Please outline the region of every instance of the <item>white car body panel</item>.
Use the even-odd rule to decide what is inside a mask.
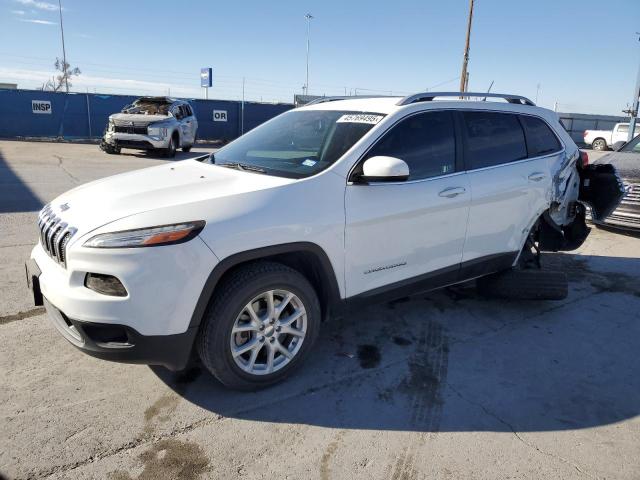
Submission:
[[[548,206],[550,178],[547,157],[524,160],[504,165],[495,166],[468,172],[472,200],[463,257],[463,262],[491,255],[507,252],[518,252],[521,248],[532,224]]]
[[[347,296],[353,296],[363,292],[414,277],[459,263],[462,255],[471,196],[466,172],[422,180],[387,184],[381,183],[370,185],[348,185],[346,195],[346,250]],[[463,189],[463,193],[454,197],[444,197],[439,193],[452,188]]]

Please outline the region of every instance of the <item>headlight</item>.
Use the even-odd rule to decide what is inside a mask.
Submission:
[[[112,132],[114,131],[115,127],[114,121],[110,119],[108,123],[107,131]]]
[[[160,137],[164,137],[163,138],[167,136],[167,126],[157,125],[152,124],[148,126],[148,135]]]
[[[100,234],[92,237],[82,245],[86,247],[99,248],[128,248],[158,246],[182,243],[190,240],[196,236],[201,231],[205,224],[205,221],[195,221],[177,224],[158,226],[145,228]]]

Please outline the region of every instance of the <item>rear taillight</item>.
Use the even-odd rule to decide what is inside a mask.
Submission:
[[[580,154],[581,165],[584,167],[588,166],[589,162],[589,160],[587,152],[582,150],[581,149]]]
[[[589,133],[585,130],[583,133],[583,137],[586,138],[588,134]]]

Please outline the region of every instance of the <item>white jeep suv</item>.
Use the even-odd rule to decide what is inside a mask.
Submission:
[[[402,296],[522,267],[534,250],[570,250],[580,245],[588,234],[583,203],[588,203],[596,216],[607,216],[621,197],[620,183],[611,165],[584,165],[580,152],[553,112],[534,106],[529,99],[513,95],[463,94],[507,101],[459,101],[460,93],[423,93],[404,98],[328,98],[278,116],[207,157],[121,174],[86,184],[61,195],[44,208],[39,216],[40,240],[27,263],[27,276],[37,304],[43,302],[54,325],[69,342],[91,355],[110,360],[164,365],[175,370],[183,368],[196,351],[204,364],[225,386],[250,390],[271,384],[289,375],[310,352],[323,320],[359,303]]]

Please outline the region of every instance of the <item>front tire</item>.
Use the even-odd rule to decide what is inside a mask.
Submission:
[[[597,138],[599,139],[595,139],[592,143],[592,149],[598,151],[602,151],[607,150],[607,144],[605,140],[601,138]]]
[[[167,158],[174,158],[176,154],[177,146],[176,139],[175,141],[175,136],[171,136],[168,147],[166,148],[164,153]]]
[[[197,342],[198,353],[204,365],[221,383],[230,388],[240,390],[257,390],[281,381],[293,373],[300,365],[309,353],[318,336],[321,316],[319,300],[313,286],[301,273],[282,264],[271,262],[255,262],[237,269],[217,287],[209,305]]]

